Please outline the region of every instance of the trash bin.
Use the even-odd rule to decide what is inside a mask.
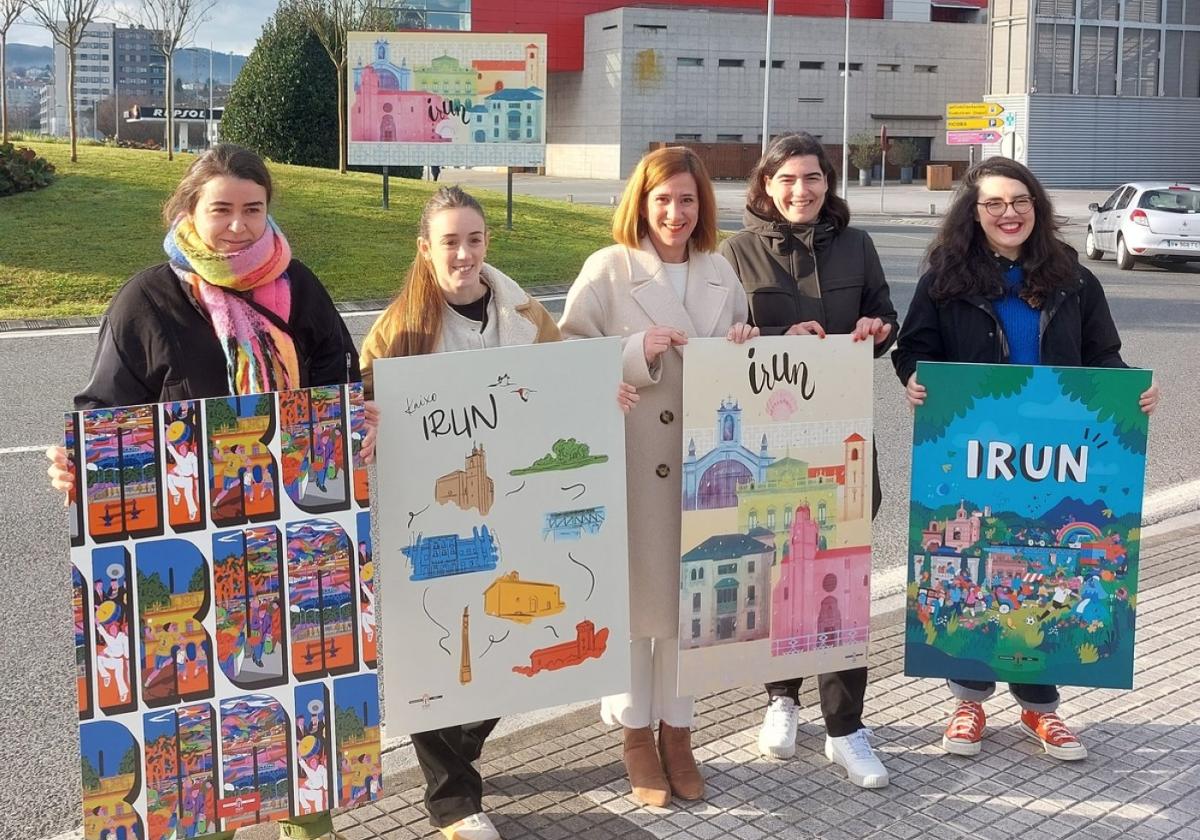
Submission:
[[[953,168],[949,165],[944,165],[928,164],[926,168],[927,189],[932,191],[935,190],[951,190],[953,186]]]

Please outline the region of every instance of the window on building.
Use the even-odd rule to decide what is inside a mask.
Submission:
[[[793,521],[793,507],[790,505],[785,506],[784,519],[784,526],[789,529]]]
[[[718,589],[716,595],[716,600],[718,613],[723,612],[722,607],[727,609],[736,608],[738,596],[737,587],[731,586],[724,588]]]
[[[638,30],[657,32],[664,32],[668,29],[667,25],[659,24],[635,24],[634,28]]]
[[[877,72],[881,72],[896,73],[900,72],[900,64],[892,63],[877,63],[876,68]]]
[[[746,630],[754,630],[756,626],[756,617],[755,612],[751,611],[747,613],[746,622]]]
[[[758,526],[758,515],[756,509],[750,509],[748,516],[748,529],[752,530]]]
[[[1114,95],[1117,91],[1117,81],[1116,77],[1118,28],[1113,26],[1080,25],[1079,34],[1078,93],[1084,95]],[[1167,61],[1170,61],[1170,51],[1168,47]]]
[[[701,631],[701,621],[697,619],[693,619],[691,623],[691,632],[692,638],[699,638]]]
[[[773,531],[776,529],[776,510],[773,508],[769,508],[767,514],[767,528]]]
[[[817,522],[821,525],[826,525],[827,507],[825,501],[818,502],[817,511]]]
[[[914,73],[921,73],[932,74],[938,72],[938,65],[920,64],[914,64]]]
[[[756,600],[756,587],[753,585],[748,585],[747,588],[746,601],[747,605],[753,605]]]
[[[702,597],[701,593],[694,593],[692,601],[692,612],[699,612],[701,609]]]
[[[705,576],[704,573],[704,569],[702,566],[699,570],[698,575],[699,580],[703,580]]]
[[[740,143],[743,141],[743,134],[725,134],[717,133],[716,138],[717,142]]]
[[[704,63],[704,59],[699,57],[693,57],[679,56],[677,59],[677,66],[682,67],[702,67]]]
[[[744,68],[744,59],[728,59],[722,58],[718,60],[718,68]]]
[[[771,69],[782,69],[784,66],[784,60],[772,60],[771,65]],[[765,69],[766,65],[765,59],[759,59],[759,69]]]
[[[820,61],[800,61],[798,64],[798,69],[803,70],[824,70],[824,62]]]
[[[722,564],[717,567],[717,573],[720,575],[737,575],[738,567],[736,563],[729,563],[727,564]]]
[[[750,559],[747,563],[747,574],[754,574],[756,567],[756,561]]]
[[[1035,32],[1033,91],[1039,93],[1072,93],[1072,72],[1075,24],[1038,23]]]
[[[692,141],[699,142],[701,139],[701,134],[697,133],[676,133],[673,138],[677,141]]]
[[[849,66],[851,72],[856,72],[861,71],[863,65],[859,62],[851,62]],[[844,72],[846,67],[845,62],[838,62],[838,68],[839,72]]]
[[[1156,96],[1158,92],[1158,84],[1159,50],[1161,38],[1161,31],[1157,29],[1141,28],[1126,26],[1123,32],[1121,70],[1121,94],[1128,96]]]

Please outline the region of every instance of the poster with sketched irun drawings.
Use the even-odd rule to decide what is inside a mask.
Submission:
[[[386,657],[385,698],[390,733],[408,733],[538,709],[629,690],[628,581],[624,423],[616,398],[621,369],[619,339],[597,339],[379,360],[375,364],[376,399],[381,411],[377,474]]]
[[[382,795],[381,720],[376,664],[378,646],[367,471],[359,450],[365,428],[362,387],[356,383],[287,392],[80,411],[66,415],[65,446],[77,486],[69,501],[72,610],[82,783],[83,833],[85,840],[193,837],[375,801]]]
[[[869,343],[853,343],[849,336],[760,338],[739,346],[722,339],[691,340],[684,348],[684,393],[678,685],[682,695],[858,667],[865,663],[870,612],[872,462],[872,353]]]
[[[912,481],[907,560],[908,579],[905,636],[905,673],[911,676],[1131,689],[1132,685],[1145,463],[1149,422],[1137,399],[1152,384],[1150,370],[921,362],[917,374],[929,395],[914,416]]]

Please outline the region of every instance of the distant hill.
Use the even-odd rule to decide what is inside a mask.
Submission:
[[[195,81],[203,83],[209,76],[209,50],[201,48],[184,48],[175,53],[174,77],[186,83]],[[217,84],[228,85],[235,79],[247,60],[246,56],[212,51],[212,77]]]
[[[19,43],[8,43],[6,47],[5,63],[7,71],[11,72],[24,70],[32,67],[37,68],[53,65],[53,48],[46,46],[38,46]]]

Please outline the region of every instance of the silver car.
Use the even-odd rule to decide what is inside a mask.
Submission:
[[[1126,184],[1118,188],[1100,206],[1094,203],[1088,206],[1092,213],[1088,223],[1085,250],[1088,259],[1099,260],[1107,253],[1114,253],[1120,269],[1132,269],[1136,260],[1143,259],[1161,261],[1200,261],[1200,186],[1192,184],[1147,182]]]

